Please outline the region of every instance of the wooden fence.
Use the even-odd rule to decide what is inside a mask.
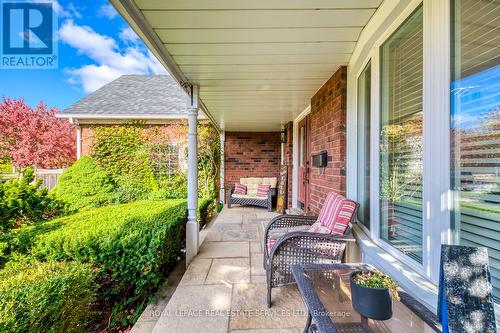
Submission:
[[[36,169],[35,176],[35,181],[42,180],[41,188],[46,187],[50,190],[56,186],[59,178],[62,173],[65,169]],[[13,172],[4,173],[0,173],[1,181],[7,181],[20,178],[21,174],[13,169]]]
[[[41,187],[46,187],[50,190],[56,186],[59,178],[62,173],[65,169],[36,169],[36,176],[35,180],[37,181],[40,179],[42,180],[42,184]]]

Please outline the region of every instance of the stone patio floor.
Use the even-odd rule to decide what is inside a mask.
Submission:
[[[278,214],[268,212],[264,209],[245,207],[235,207],[230,209],[224,208],[215,220],[200,233],[201,244],[199,253],[184,273],[178,269],[172,273],[166,286],[160,293],[161,297],[146,309],[132,331],[133,333],[158,332],[194,332],[201,333],[230,332],[251,333],[256,332],[269,333],[273,332],[280,333],[302,332],[306,321],[306,308],[296,287],[290,286],[273,289],[273,305],[269,310],[265,304],[266,298],[265,271],[262,266],[262,225]]]

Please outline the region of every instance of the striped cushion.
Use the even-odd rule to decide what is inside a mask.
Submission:
[[[356,207],[356,205],[354,201],[347,199],[343,196],[333,192],[329,192],[316,222],[319,222],[330,231],[328,233],[339,234],[344,234],[344,233],[349,225],[350,221]],[[313,230],[321,230],[318,226],[314,226],[309,230],[312,232],[321,232]],[[324,234],[325,229],[321,229]]]
[[[270,185],[258,185],[257,191],[256,195],[259,196],[263,197],[267,197],[268,193],[270,189]]]
[[[236,194],[240,194],[245,195],[247,192],[247,188],[246,186],[239,183],[237,183],[235,184],[234,193]]]

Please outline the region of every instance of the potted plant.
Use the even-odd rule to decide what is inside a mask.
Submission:
[[[361,315],[375,320],[386,320],[392,318],[392,299],[399,300],[398,285],[387,275],[377,271],[354,271],[350,277],[351,292],[353,308]]]

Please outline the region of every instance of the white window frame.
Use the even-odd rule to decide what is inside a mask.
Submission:
[[[441,244],[451,244],[450,214],[452,206],[450,182],[450,94],[451,0],[409,0],[397,2],[384,1],[379,9],[363,32],[349,64],[348,75],[347,150],[347,193],[350,198],[357,199],[357,98],[358,92],[357,81],[366,64],[371,60],[371,171],[370,230],[359,224],[355,230],[359,233],[358,240],[362,250],[363,260],[377,265],[396,278],[400,284],[433,309],[436,309]],[[380,78],[380,47],[421,4],[423,8],[423,97],[424,127],[423,176],[422,264],[410,258],[380,238],[379,184]]]
[[[372,223],[373,221],[372,213],[373,189],[372,187],[373,183],[373,173],[372,175],[373,167],[372,163],[374,158],[373,153],[373,132],[372,134],[373,126],[373,95],[373,68],[372,53],[362,62],[359,69],[356,74],[356,81],[355,85],[356,89],[356,95],[355,104],[356,102],[355,114],[353,115],[355,123],[356,129],[356,134],[353,138],[355,147],[356,161],[354,168],[355,172],[356,182],[355,194],[358,202],[361,200],[358,195],[357,188],[358,176],[358,172],[359,166],[357,162],[358,146],[358,142],[357,129],[359,125],[358,114],[359,102],[358,98],[359,88],[358,84],[360,76],[366,68],[370,62],[370,105],[370,160],[369,164],[370,166],[370,207],[368,208],[370,211],[370,229],[361,223],[356,223],[366,234],[371,234],[371,229],[373,229]]]

